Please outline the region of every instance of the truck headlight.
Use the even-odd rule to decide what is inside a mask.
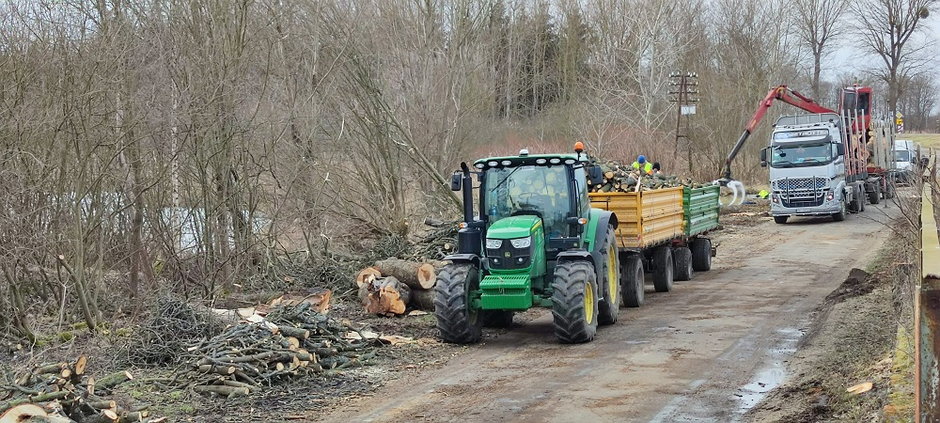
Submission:
[[[498,249],[500,248],[502,244],[502,240],[498,239],[491,239],[487,238],[485,243],[487,249]]]
[[[526,238],[521,238],[509,240],[514,248],[519,249],[528,248],[531,244],[531,237],[524,237]]]

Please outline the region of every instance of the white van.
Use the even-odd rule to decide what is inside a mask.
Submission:
[[[903,182],[908,179],[913,173],[917,164],[917,155],[918,146],[913,140],[896,139],[894,147],[894,166]]]

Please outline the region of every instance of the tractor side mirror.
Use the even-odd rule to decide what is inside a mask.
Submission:
[[[761,167],[766,167],[767,165],[767,148],[765,148],[760,150],[760,163]]]
[[[837,155],[839,156],[843,156],[845,153],[845,148],[844,144],[840,143],[839,143],[837,144],[836,145]]]
[[[460,191],[462,187],[462,175],[460,172],[456,171],[452,174],[451,181],[451,190],[454,191]]]
[[[599,166],[591,165],[586,167],[587,173],[592,185],[595,185],[603,182],[603,175],[602,170]]]

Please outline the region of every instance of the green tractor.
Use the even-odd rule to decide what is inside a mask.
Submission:
[[[451,189],[462,192],[464,221],[458,234],[458,252],[446,258],[450,263],[439,272],[434,303],[441,339],[451,343],[475,343],[481,339],[482,327],[509,327],[514,313],[538,306],[552,307],[555,335],[563,343],[583,343],[594,339],[597,326],[616,322],[619,314],[619,263],[615,234],[618,223],[616,216],[611,212],[591,207],[588,197],[587,158],[579,142],[573,154],[531,155],[524,149],[517,156],[488,158],[475,161],[473,170],[464,162],[451,179]],[[473,199],[475,189],[479,189],[478,214],[475,218]],[[479,186],[474,188],[472,174],[477,176]]]

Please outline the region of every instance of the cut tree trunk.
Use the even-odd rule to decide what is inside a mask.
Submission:
[[[0,416],[0,422],[5,423],[14,423],[30,421],[39,420],[46,417],[48,415],[42,407],[34,404],[22,404],[11,408]]]
[[[409,305],[413,308],[428,311],[434,311],[434,304],[435,290],[431,290],[412,290]]]
[[[411,298],[411,290],[408,285],[403,283],[394,277],[389,276],[374,280],[372,283],[363,286],[360,290],[360,294],[365,310],[370,313],[385,315],[388,314],[395,314],[399,315],[404,313]]]
[[[433,288],[436,282],[436,273],[433,264],[415,262],[393,258],[390,258],[385,260],[379,261],[373,267],[379,271],[384,276],[392,276],[414,289],[428,289]]]
[[[364,284],[369,283],[373,280],[381,277],[382,273],[377,269],[373,267],[367,267],[367,268],[360,270],[356,276],[356,282],[357,286],[361,288]]]

